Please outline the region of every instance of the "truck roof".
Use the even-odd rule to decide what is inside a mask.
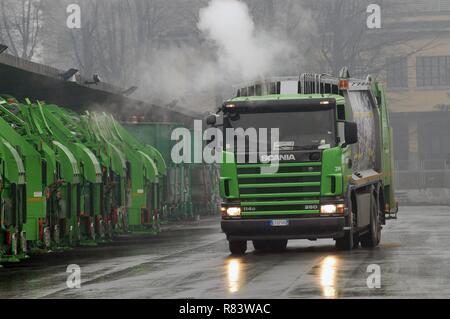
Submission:
[[[271,94],[273,95],[252,96],[234,97],[226,102],[232,102],[255,101],[264,101],[287,100],[294,100],[305,99],[303,100],[312,99],[335,99],[337,104],[344,104],[345,100],[343,96],[335,94]]]

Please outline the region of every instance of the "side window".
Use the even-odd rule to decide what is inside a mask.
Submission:
[[[345,111],[345,106],[343,105],[337,105],[337,119],[341,121],[345,121],[346,120]]]

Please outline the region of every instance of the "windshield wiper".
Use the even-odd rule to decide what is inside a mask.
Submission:
[[[292,150],[312,150],[319,149],[317,148],[321,145],[319,144],[312,144],[310,145],[294,146],[293,145]]]

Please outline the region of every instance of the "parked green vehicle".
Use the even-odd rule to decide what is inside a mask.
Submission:
[[[15,222],[16,230],[13,237],[17,239],[21,242],[18,247],[22,248],[22,253],[25,254],[27,249],[27,241],[30,248],[48,248],[45,243],[49,236],[49,220],[47,214],[47,202],[45,194],[47,182],[44,178],[51,170],[51,165],[47,165],[45,160],[40,152],[43,151],[43,147],[39,150],[34,147],[33,141],[26,139],[29,134],[30,130],[27,124],[7,108],[7,101],[0,97],[0,109],[1,113],[0,122],[0,137],[4,140],[3,145],[7,145],[7,150],[3,146],[4,153],[8,150],[17,155],[11,155],[14,159],[8,160],[8,155],[3,159],[6,166],[14,165],[19,166],[19,157],[23,164],[26,186],[26,196],[21,196],[21,211],[26,212],[21,220]],[[14,192],[7,197],[3,192],[2,199],[11,201],[11,207],[18,207],[19,203],[17,199],[17,194]],[[13,241],[7,239],[11,251]],[[13,169],[2,172],[10,174]],[[4,177],[2,181],[7,182],[7,178]],[[13,178],[18,182],[19,178]],[[12,233],[8,234],[12,239]]]
[[[109,135],[109,139],[113,141],[128,156],[126,157],[132,159],[130,168],[132,177],[131,186],[131,199],[128,214],[128,220],[130,228],[136,231],[145,230],[157,231],[159,227],[159,214],[162,208],[162,200],[163,178],[166,174],[167,169],[164,159],[159,151],[151,145],[142,143],[109,115],[103,114],[101,120]],[[135,165],[134,169],[133,164],[141,165],[140,167]]]
[[[22,160],[19,154],[13,146],[7,141],[0,136],[0,262],[17,262],[26,257],[27,250],[23,227],[26,222],[26,199],[25,176],[25,168]]]
[[[123,233],[140,233],[153,234],[158,232],[161,216],[168,218],[168,207],[173,208],[176,216],[193,217],[192,186],[194,168],[189,165],[176,165],[169,168],[165,161],[170,158],[171,143],[169,129],[162,136],[159,130],[143,141],[137,138],[107,113],[87,112],[81,115],[55,105],[27,99],[20,101],[11,96],[0,96],[0,263],[20,261],[35,252],[44,252],[67,249],[79,245],[94,245],[112,240],[115,235]],[[206,195],[199,205],[211,210]],[[201,186],[203,175],[196,173],[197,179],[197,185]],[[214,189],[215,182],[210,181],[208,188]],[[164,146],[163,155],[157,148]],[[197,197],[203,192],[196,191]],[[204,166],[198,165],[200,171]]]

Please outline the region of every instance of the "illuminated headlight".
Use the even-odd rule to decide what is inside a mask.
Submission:
[[[321,213],[324,214],[335,214],[337,209],[336,205],[332,204],[328,204],[330,205],[322,205],[321,208]]]
[[[236,217],[241,215],[241,208],[239,207],[229,207],[226,212],[228,216],[232,217]]]
[[[322,205],[321,208],[321,214],[339,214],[344,213],[344,208],[345,208],[344,204],[336,204],[338,205],[333,204],[330,204],[326,205]]]

